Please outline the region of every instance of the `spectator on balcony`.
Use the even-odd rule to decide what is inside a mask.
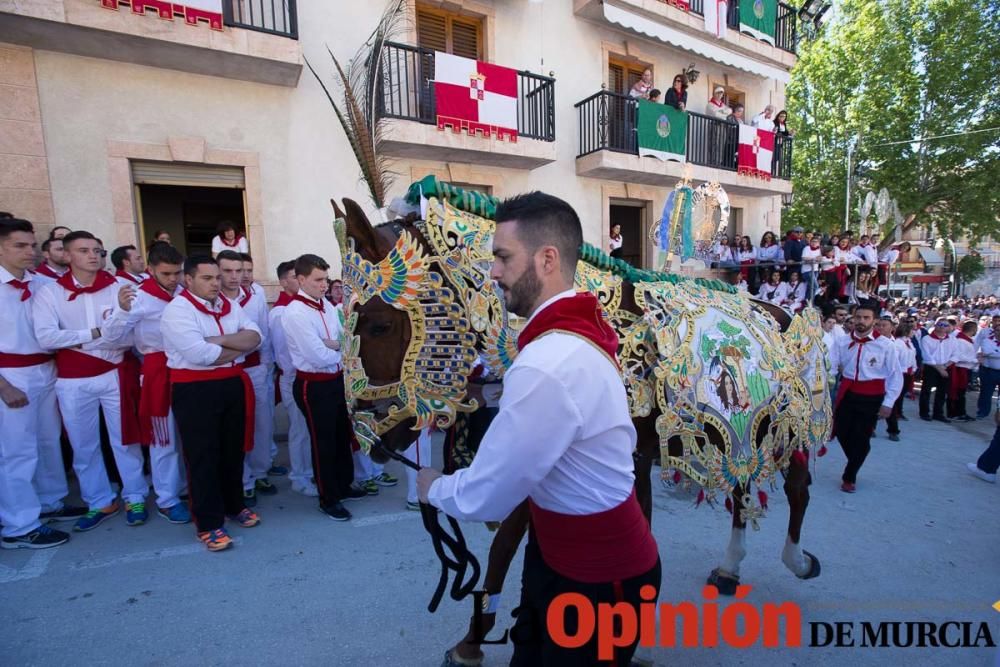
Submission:
[[[774,107],[769,104],[765,106],[763,111],[752,118],[751,125],[762,129],[769,129],[773,126],[774,120],[773,122]]]
[[[677,74],[674,78],[671,88],[666,91],[664,103],[672,106],[679,110],[685,110],[687,101],[687,81],[683,74]]]
[[[790,262],[793,266],[789,267],[789,271],[799,271],[799,265],[801,264],[803,251],[807,245],[802,239],[803,228],[800,226],[795,226],[788,234],[782,248],[782,253],[786,262]]]
[[[755,294],[757,290],[757,273],[754,267],[757,258],[755,249],[749,236],[742,236],[735,254],[741,268],[740,269],[742,280],[747,283],[748,290]]]
[[[722,235],[716,242],[713,247],[711,254],[712,263],[714,268],[732,268],[736,266],[735,257],[728,236]]]
[[[744,113],[744,104],[737,103],[732,106],[732,112],[730,116],[728,116],[726,120],[731,123],[738,124],[746,124]]]
[[[621,226],[618,224],[614,224],[611,228],[609,242],[610,257],[621,258],[622,256],[623,237],[621,233]]]
[[[660,103],[661,92],[658,88],[653,88],[649,93],[649,98],[648,96],[649,101],[656,103]]]
[[[791,137],[794,136],[794,131],[788,128],[786,123],[787,119],[787,112],[783,110],[776,115],[773,125],[773,131],[777,134],[787,137]]]
[[[224,221],[219,223],[217,230],[217,234],[212,240],[211,248],[213,258],[221,252],[225,250],[232,250],[236,252],[246,254],[249,250],[247,239],[236,231],[235,226],[230,221]]]
[[[630,97],[638,99],[649,99],[650,90],[653,90],[653,75],[651,69],[646,68],[643,73],[642,78],[637,81],[632,87],[629,93]]]

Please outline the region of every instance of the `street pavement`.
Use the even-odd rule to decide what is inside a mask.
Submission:
[[[472,603],[445,599],[435,615],[425,611],[440,571],[417,512],[406,511],[404,472],[393,464],[387,468],[401,478],[400,485],[349,506],[356,516],[351,523],[333,523],[317,511],[315,500],[290,492],[287,480],[277,479],[280,495],[260,500],[261,526],[231,530],[238,544],[227,552],[210,554],[195,540],[193,527],[171,525],[154,515],[146,526],[129,528],[121,515],[91,533],[75,534],[67,545],[44,551],[0,551],[0,665],[174,666],[201,665],[439,665],[445,649],[464,634]],[[1000,643],[1000,613],[990,608],[1000,597],[1000,487],[973,478],[964,468],[985,448],[994,430],[993,420],[951,425],[918,421],[915,403],[907,401],[902,443],[889,442],[882,424],[853,496],[837,489],[844,458],[836,442],[817,463],[801,544],[822,561],[820,578],[798,581],[780,562],[787,522],[787,504],[780,489],[770,493],[770,510],[759,531],[749,531],[741,582],[753,586],[745,601],[759,609],[766,603],[795,602],[801,607],[804,645],[809,643],[810,622],[964,621],[989,624],[993,640]],[[723,507],[694,507],[693,496],[655,484],[654,530],[664,566],[660,603],[701,602],[705,577],[718,563],[729,537],[730,518]],[[905,661],[913,665],[1000,665],[997,648],[763,648],[759,643],[750,648],[641,648],[636,656],[657,665],[879,665]],[[507,627],[519,592],[520,555],[509,574],[500,616]],[[491,534],[482,524],[466,524],[465,534],[484,567]],[[512,652],[510,646],[487,646],[485,665],[506,665]],[[860,643],[860,625],[853,636]]]

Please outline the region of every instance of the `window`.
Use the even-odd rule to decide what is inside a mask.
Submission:
[[[480,19],[456,14],[436,9],[417,7],[417,26],[418,46],[478,60],[482,60],[483,24]]]
[[[736,103],[746,105],[746,96],[744,92],[731,86],[726,85],[722,83],[713,83],[710,90],[714,90],[716,85],[721,85],[725,90],[725,97],[727,104],[731,107]],[[744,113],[748,123],[750,118],[756,113],[751,114],[749,109],[745,108]]]
[[[617,94],[627,95],[635,83],[642,78],[643,72],[648,67],[638,62],[628,63],[614,59],[610,59],[609,63],[608,90]]]

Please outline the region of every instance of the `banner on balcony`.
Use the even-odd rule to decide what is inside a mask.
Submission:
[[[740,31],[747,33],[759,40],[774,45],[775,37],[777,14],[777,0],[739,0]]]
[[[723,39],[727,36],[728,24],[728,11],[729,3],[725,0],[704,0],[703,12],[704,16],[706,30],[718,38]]]
[[[686,163],[686,146],[688,114],[671,106],[638,99],[637,115],[638,139],[638,156],[651,156],[664,160],[672,160]]]
[[[108,9],[118,10],[120,5],[130,6],[133,14],[145,15],[148,9],[164,20],[174,20],[175,16],[181,18],[189,25],[195,26],[201,21],[207,23],[212,30],[223,31],[222,0],[185,0],[180,3],[175,3],[168,0],[100,0],[102,6]]]
[[[517,70],[441,52],[435,52],[435,89],[437,124],[439,130],[449,127],[457,133],[465,130],[470,136],[481,132],[484,137],[494,136],[498,139],[516,142],[518,134],[517,125],[517,111],[518,79]]]
[[[775,141],[775,132],[761,129],[748,125],[742,124],[739,127],[739,143],[737,157],[738,174],[770,180]]]

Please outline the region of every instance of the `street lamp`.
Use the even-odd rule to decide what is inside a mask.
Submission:
[[[784,193],[781,195],[782,203],[782,208],[790,208],[793,204],[794,193],[789,193]]]
[[[697,80],[701,73],[696,69],[693,63],[688,66],[682,70],[682,74],[687,80],[689,84],[694,84]]]

